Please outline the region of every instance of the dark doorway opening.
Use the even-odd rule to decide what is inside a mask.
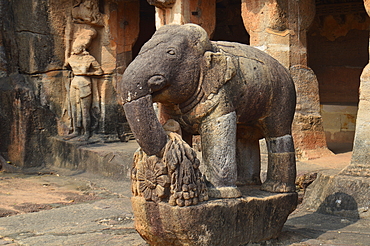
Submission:
[[[154,33],[156,31],[155,22],[155,7],[151,5],[145,0],[140,0],[140,22],[139,27],[140,29],[138,38],[132,50],[132,60],[136,57],[144,43],[148,41]]]
[[[223,0],[216,3],[216,25],[214,33],[212,40],[217,41],[226,41],[237,42],[246,44],[250,44],[250,37],[245,28],[243,22],[241,14],[241,0]]]

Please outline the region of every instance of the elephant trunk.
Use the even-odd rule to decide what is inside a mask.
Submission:
[[[152,99],[151,95],[148,95],[124,104],[124,108],[127,120],[134,135],[138,143],[145,153],[149,155],[159,154],[165,145],[167,141],[167,135],[158,120],[152,105]]]
[[[142,66],[144,58],[139,59],[135,59],[127,68],[122,78],[122,83],[119,84],[118,90],[121,97],[127,120],[134,135],[138,143],[145,153],[149,155],[159,154],[167,141],[167,136],[154,111],[152,97],[152,93],[163,88],[167,81],[164,76],[155,73],[153,74],[152,68],[143,71]]]

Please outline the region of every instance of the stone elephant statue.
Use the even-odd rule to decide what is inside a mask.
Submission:
[[[210,41],[204,29],[194,23],[184,25],[168,25],[161,27],[143,47],[138,55],[125,70],[119,90],[128,122],[140,146],[147,154],[160,156],[167,141],[167,136],[152,107],[152,102],[159,102],[162,116],[173,119],[180,123],[183,137],[191,146],[192,135],[200,134],[204,170],[211,197],[233,198],[241,195],[238,186],[250,184],[260,184],[260,160],[259,139],[265,138],[268,150],[268,168],[266,181],[261,185],[261,189],[270,192],[294,192],[296,172],[294,146],[291,134],[291,126],[295,110],[296,100],[295,87],[288,71],[276,60],[258,49],[240,43]]]

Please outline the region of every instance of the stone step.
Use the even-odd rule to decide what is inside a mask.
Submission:
[[[133,154],[138,148],[138,144],[133,140],[126,142],[113,142],[107,143],[95,141],[92,139],[87,142],[81,142],[74,140],[65,141],[60,137],[50,137],[51,147],[51,154],[48,158],[48,162],[52,166],[74,170],[79,170],[101,175],[106,177],[110,177],[117,180],[123,180],[130,181],[130,171],[132,166]]]

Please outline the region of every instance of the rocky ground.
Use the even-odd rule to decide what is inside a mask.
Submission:
[[[147,245],[134,229],[134,220],[130,203],[131,190],[129,182],[118,181],[84,172],[57,168],[31,169],[16,173],[0,172],[0,245]],[[252,245],[370,245],[370,212],[365,211],[360,219],[356,219],[322,214],[308,210],[300,205],[290,216],[284,227],[280,237],[261,244],[248,244]],[[298,173],[312,173],[327,169],[341,169],[349,163],[351,152],[312,161],[298,163]]]

